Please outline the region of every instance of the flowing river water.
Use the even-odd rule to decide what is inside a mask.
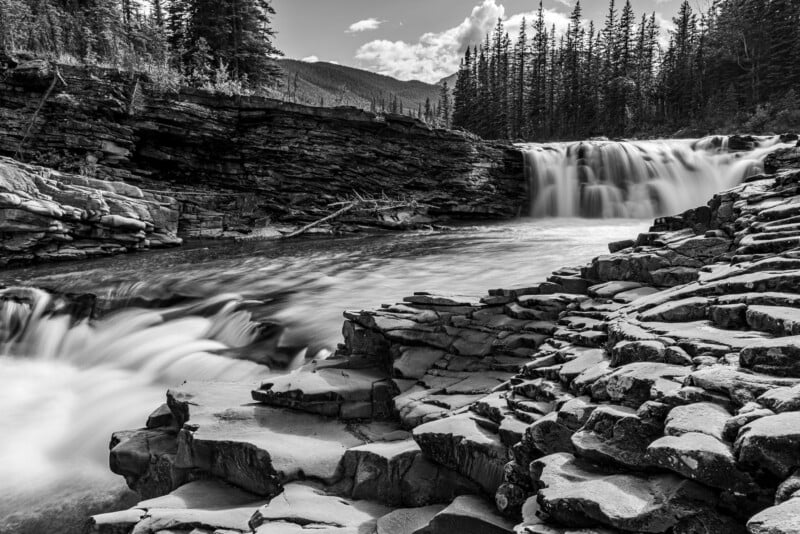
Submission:
[[[511,287],[541,280],[561,266],[578,266],[607,251],[607,242],[630,238],[647,229],[654,214],[690,208],[717,192],[759,171],[759,161],[778,141],[765,139],[764,146],[748,154],[728,155],[722,142],[613,145],[607,142],[531,146],[527,155],[533,196],[532,213],[562,218],[524,218],[513,222],[459,227],[450,231],[425,231],[369,236],[275,242],[218,243],[83,262],[14,269],[0,274],[0,286],[39,287],[58,292],[95,294],[101,317],[90,323],[44,312],[55,305],[44,292],[25,295],[38,304],[31,309],[7,298],[0,307],[0,500],[0,533],[11,532],[26,520],[32,532],[45,531],[25,514],[51,516],[67,505],[86,513],[114,505],[123,493],[123,480],[108,471],[108,442],[112,431],[141,427],[151,411],[163,402],[165,389],[187,380],[254,380],[296,365],[311,357],[325,357],[341,340],[342,311],[397,302],[413,291],[427,290],[453,294],[482,294],[492,287]],[[711,182],[701,186],[672,179],[690,171]],[[580,219],[573,215],[626,216],[630,218]],[[614,166],[615,175],[602,170]]]

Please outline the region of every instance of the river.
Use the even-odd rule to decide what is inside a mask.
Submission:
[[[132,503],[121,479],[108,471],[108,440],[114,430],[142,427],[147,415],[163,401],[166,387],[187,380],[252,380],[330,353],[341,339],[342,311],[398,302],[413,291],[432,290],[441,293],[481,295],[491,288],[533,283],[559,267],[578,266],[607,251],[607,242],[630,238],[647,229],[652,215],[691,207],[708,198],[708,191],[731,186],[759,170],[760,159],[778,142],[772,138],[751,154],[728,155],[723,141],[565,144],[531,146],[528,155],[530,190],[539,196],[531,202],[533,214],[562,216],[458,227],[448,231],[426,231],[323,239],[197,244],[177,250],[132,254],[98,260],[6,270],[0,277],[0,286],[25,286],[97,296],[98,321],[73,323],[68,316],[52,317],[5,299],[0,310],[0,507],[0,532],[46,532],[52,519],[66,533],[68,521],[81,522],[87,513]],[[588,219],[563,216],[578,215],[635,217]],[[688,184],[681,177],[689,173],[694,177]],[[613,175],[602,169],[617,168]]]

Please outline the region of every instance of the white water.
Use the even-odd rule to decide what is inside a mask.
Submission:
[[[255,338],[255,327],[246,311],[238,309],[242,300],[228,294],[190,306],[156,311],[127,310],[93,324],[84,320],[76,323],[67,315],[58,313],[59,303],[41,290],[0,290],[0,407],[0,504],[7,500],[32,505],[54,485],[66,486],[62,491],[72,492],[84,485],[105,484],[110,478],[107,469],[107,444],[112,432],[121,429],[142,427],[148,412],[163,402],[165,387],[188,379],[235,381],[269,376],[269,368],[249,361],[228,358],[220,354],[233,347],[249,345]]]
[[[759,138],[759,146],[752,151],[742,152],[728,151],[728,137],[710,137],[698,140],[612,141],[597,140],[568,143],[526,144],[526,172],[528,179],[530,199],[530,214],[535,217],[543,216],[610,218],[622,217],[645,218],[678,213],[705,203],[713,194],[738,185],[746,178],[763,172],[762,162],[768,153],[783,146],[778,136]]]

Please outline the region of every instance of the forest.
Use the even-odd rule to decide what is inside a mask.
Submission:
[[[636,14],[629,1],[611,0],[602,26],[584,19],[580,1],[575,3],[568,28],[547,27],[541,1],[536,18],[524,22],[518,35],[510,36],[501,19],[481,44],[467,49],[452,87],[442,86],[438,94],[409,100],[402,95],[403,88],[353,89],[351,81],[327,88],[342,76],[319,73],[281,72],[270,19],[276,14],[270,0],[0,0],[0,54],[19,53],[75,64],[99,65],[146,73],[151,81],[168,90],[190,85],[230,94],[255,93],[315,105],[353,104],[378,113],[397,113],[415,116],[435,126],[461,128],[490,139],[544,140],[610,137],[696,135],[737,131],[755,133],[779,132],[800,128],[800,99],[794,87],[800,80],[800,3],[795,0],[713,0],[705,11],[697,11],[685,0],[667,32],[662,32],[655,14]]]
[[[585,138],[595,136],[656,136],[741,131],[755,133],[778,132],[800,127],[800,99],[794,87],[800,82],[800,3],[796,0],[714,0],[706,12],[696,12],[687,0],[673,19],[666,46],[659,42],[660,30],[655,14],[636,15],[629,0],[622,6],[611,0],[602,28],[583,20],[580,2],[575,3],[567,29],[546,26],[541,2],[536,20],[526,21],[513,42],[500,20],[482,44],[465,51],[455,86],[452,116],[444,116],[448,123],[486,137],[533,140]]]
[[[99,65],[147,73],[152,80],[168,88],[176,88],[183,85],[204,86],[232,93],[240,93],[258,85],[272,82],[281,72],[274,59],[282,54],[274,47],[271,17],[276,13],[269,0],[145,0],[145,4],[133,0],[0,0],[0,54],[27,53],[37,57],[47,57],[60,62]]]

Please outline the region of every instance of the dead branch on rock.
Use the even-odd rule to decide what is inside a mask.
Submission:
[[[414,199],[391,199],[384,194],[378,198],[363,196],[356,192],[354,192],[355,199],[337,202],[327,205],[330,207],[342,207],[335,212],[309,224],[291,233],[282,236],[281,239],[287,239],[301,235],[314,228],[320,225],[335,219],[349,212],[355,211],[362,212],[377,213],[405,208],[415,209],[425,206]]]
[[[15,159],[21,161],[19,158],[24,144],[29,136],[33,126],[41,110],[59,81],[65,86],[67,85],[60,73],[57,65],[53,64],[54,72],[53,79],[50,85],[34,113],[26,129],[25,133],[20,141],[13,157]]]

